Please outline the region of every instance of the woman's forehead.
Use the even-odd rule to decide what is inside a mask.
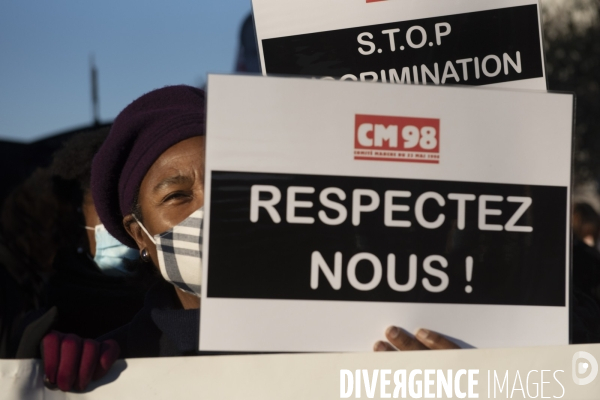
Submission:
[[[194,137],[178,143],[166,150],[153,164],[147,173],[142,183],[142,186],[151,190],[155,189],[157,185],[165,186],[167,184],[183,184],[201,177],[204,167],[204,137]]]

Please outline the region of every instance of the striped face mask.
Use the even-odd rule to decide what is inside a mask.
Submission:
[[[151,236],[141,222],[136,220],[145,233],[156,246],[160,271],[164,279],[186,292],[200,297],[201,293],[202,271],[202,236],[203,206],[187,218],[166,232]]]

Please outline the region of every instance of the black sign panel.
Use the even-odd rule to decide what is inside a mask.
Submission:
[[[420,180],[230,172],[212,172],[211,191],[208,297],[231,298],[327,300],[565,306],[565,284],[567,187]]]
[[[533,78],[543,77],[541,45],[537,5],[523,6],[400,22],[275,38],[262,40],[262,46],[267,74],[284,74],[340,78],[347,80],[356,80],[401,83],[421,83],[481,85]]]

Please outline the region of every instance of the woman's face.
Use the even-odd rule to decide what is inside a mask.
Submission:
[[[205,138],[199,136],[182,141],[166,150],[154,163],[145,176],[141,184],[138,199],[143,219],[142,223],[152,236],[165,232],[185,219],[204,204],[204,175],[205,153]],[[139,226],[131,214],[124,218],[124,224],[129,233],[134,239],[140,249],[147,249],[155,266],[158,265],[156,247]]]

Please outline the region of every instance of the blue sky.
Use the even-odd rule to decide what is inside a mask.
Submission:
[[[146,0],[106,0],[93,2],[77,0],[1,0],[0,5],[0,138],[21,141],[30,141],[92,122],[92,110],[90,98],[90,55],[94,55],[99,74],[100,116],[102,121],[112,120],[127,104],[140,95],[152,89],[171,84],[202,85],[208,72],[227,73],[234,71],[238,37],[242,21],[251,9],[250,0],[172,0],[168,1]]]

